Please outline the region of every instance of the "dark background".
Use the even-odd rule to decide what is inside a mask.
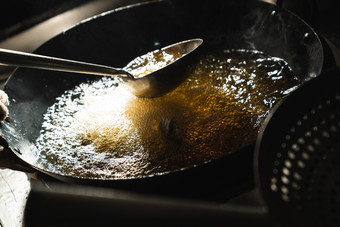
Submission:
[[[59,14],[68,10],[84,4],[90,2],[90,0],[9,0],[11,1],[2,2],[0,8],[0,41],[1,41],[37,24]],[[340,47],[340,0],[265,0],[267,1],[276,3],[298,15],[314,28],[317,32],[322,34],[335,44],[338,47]]]

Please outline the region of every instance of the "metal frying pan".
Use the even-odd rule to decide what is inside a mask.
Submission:
[[[80,24],[50,40],[39,48],[36,53],[95,63],[122,67],[133,58],[158,47],[194,37],[201,37],[204,41],[201,50],[203,55],[206,51],[218,49],[253,49],[260,50],[274,56],[284,58],[290,65],[294,73],[298,76],[301,83],[319,74],[322,68],[323,52],[319,39],[311,28],[298,18],[288,12],[270,4],[257,1],[181,1],[154,1],[113,11]],[[113,179],[87,179],[57,174],[45,169],[40,163],[35,141],[39,135],[43,121],[42,116],[46,111],[64,91],[70,89],[89,78],[66,73],[54,72],[44,72],[37,70],[18,68],[8,81],[4,89],[9,96],[11,104],[9,108],[10,119],[1,126],[2,132],[16,156],[34,168],[55,178],[68,182],[123,184],[128,187],[138,184],[140,188],[152,181],[161,181],[167,190],[181,191],[183,189],[173,185],[192,185],[196,188],[207,189],[214,180],[219,179],[219,183],[224,184],[221,190],[245,181],[251,174],[252,149],[245,146],[246,152],[238,151],[224,159],[217,160],[195,168],[189,168],[185,171],[175,171],[176,178],[170,179],[164,176],[131,180],[117,181]],[[146,190],[152,189],[159,183],[146,186]],[[191,186],[187,194],[194,194]],[[221,182],[224,178],[228,179],[226,184]],[[182,180],[177,179],[182,174]],[[239,173],[235,176],[235,170]],[[194,178],[197,182],[193,183]],[[210,170],[215,172],[211,174]]]
[[[340,222],[340,88],[340,67],[306,83],[285,99],[269,116],[261,134],[257,141],[255,163],[256,193],[258,204],[253,206],[238,203],[224,204],[204,203],[196,201],[190,202],[143,196],[93,188],[83,188],[68,186],[57,186],[52,191],[45,188],[34,187],[29,197],[25,216],[28,226],[37,226],[48,223],[48,220],[54,220],[53,224],[62,225],[83,224],[91,226],[96,223],[110,223],[113,219],[116,225],[143,224],[150,226],[158,226],[160,222],[170,226],[178,223],[182,225],[243,226],[339,226]]]

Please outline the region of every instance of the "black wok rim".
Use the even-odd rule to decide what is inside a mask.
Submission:
[[[106,181],[114,180],[115,181],[121,181],[150,178],[157,176],[161,176],[170,174],[184,171],[189,170],[196,167],[214,163],[217,160],[208,160],[200,164],[185,167],[174,170],[142,176],[140,177],[127,177],[123,179],[119,178],[101,178],[83,177],[58,173],[53,172],[33,165],[23,160],[25,162],[32,167],[37,170],[46,174],[54,177],[58,177],[81,180],[101,181],[105,180]],[[64,33],[77,27],[85,24],[90,21],[92,21],[98,18],[106,16],[119,11],[128,9],[144,5],[166,2],[166,0],[150,0],[152,1],[147,1],[130,5],[107,11],[98,15],[93,16],[78,23],[61,33],[55,36],[56,37]],[[289,11],[284,9],[279,10],[287,11],[299,20],[304,23],[306,27],[308,27],[310,31],[312,31],[314,35],[318,38],[317,34],[314,31],[309,25],[300,18],[294,14]],[[11,150],[21,159],[19,151],[18,153],[14,146]],[[237,152],[237,150],[222,157],[225,158],[226,156],[231,157]],[[261,4],[269,5],[273,7],[277,7],[265,2],[261,2]],[[12,74],[7,82],[10,81],[11,77],[15,76],[16,69]],[[264,126],[268,120],[269,116],[267,116],[263,124]],[[253,144],[248,144],[243,147],[244,148],[253,146]],[[262,134],[259,132],[259,136]],[[36,49],[39,50],[40,47]],[[320,70],[321,73],[321,67]],[[48,42],[51,40],[47,41]]]

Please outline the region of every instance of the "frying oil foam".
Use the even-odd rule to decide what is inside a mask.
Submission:
[[[137,177],[161,173],[203,163],[231,153],[255,140],[260,126],[274,104],[284,96],[285,92],[298,84],[287,63],[281,59],[268,56],[260,52],[240,50],[234,51],[219,51],[203,57],[197,64],[186,81],[176,89],[162,97],[150,99],[138,98],[127,92],[117,78],[106,77],[94,82],[83,83],[59,97],[54,105],[50,107],[44,117],[43,129],[37,143],[47,169],[66,175],[97,178],[122,178]]]

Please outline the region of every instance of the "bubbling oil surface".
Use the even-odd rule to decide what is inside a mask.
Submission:
[[[140,56],[136,58],[127,65],[124,69],[130,73],[136,78],[140,78],[145,76],[146,75],[158,70],[171,63],[172,63],[184,55],[175,48],[168,48],[164,50],[160,49],[152,52],[150,52],[142,56]]]
[[[217,51],[202,57],[194,67],[188,79],[175,90],[161,97],[150,99],[138,98],[129,93],[117,78],[103,78],[95,82],[83,83],[71,90],[65,92],[45,114],[41,134],[36,143],[42,160],[47,169],[60,174],[80,177],[117,179],[133,178],[162,173],[199,164],[225,156],[253,142],[256,138],[261,124],[274,104],[298,84],[288,64],[282,59],[268,56],[261,52],[244,50]]]

